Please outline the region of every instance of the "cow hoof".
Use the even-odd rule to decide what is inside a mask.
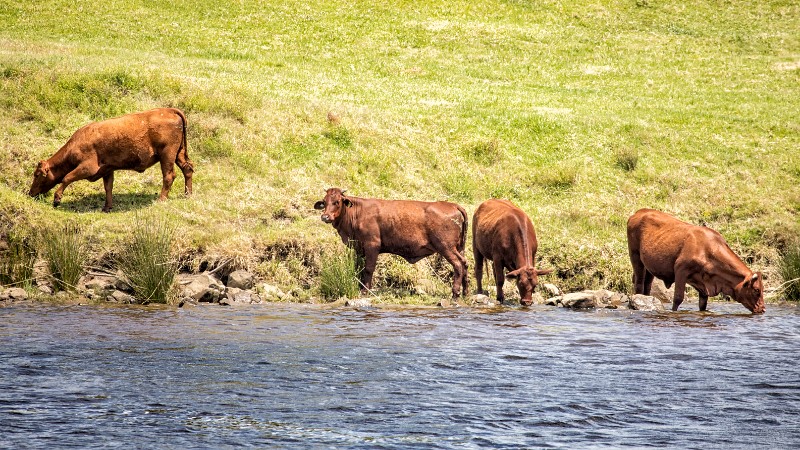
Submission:
[[[54,208],[59,206],[62,203],[59,201],[55,201],[54,200],[53,205]]]

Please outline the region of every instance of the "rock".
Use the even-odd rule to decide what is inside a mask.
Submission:
[[[367,298],[360,298],[358,299],[350,299],[345,302],[345,306],[356,308],[367,308],[372,307],[371,299]]]
[[[226,291],[225,297],[219,300],[221,305],[247,305],[262,302],[260,296],[249,290],[245,290],[237,288],[228,288]]]
[[[671,288],[667,289],[664,284],[662,280],[658,279],[654,279],[651,287],[651,291],[650,295],[661,301],[662,303],[665,302],[671,303],[674,298],[674,284]]]
[[[612,309],[627,308],[629,307],[629,299],[627,295],[620,293],[603,289],[602,290],[590,291],[584,291],[587,292],[594,292],[597,308],[608,308]]]
[[[125,304],[133,304],[137,303],[136,298],[122,291],[118,290],[114,290],[112,294],[106,297],[107,301]]]
[[[545,300],[543,296],[539,293],[538,292],[534,292],[531,299],[532,301],[531,305],[540,305],[545,304]]]
[[[551,297],[545,300],[545,305],[554,306],[559,306],[562,300],[563,296],[554,296],[556,297]]]
[[[129,293],[133,292],[133,288],[130,284],[130,282],[126,275],[120,270],[118,270],[115,276],[115,280],[114,287],[117,290]]]
[[[546,283],[541,286],[545,291],[548,295],[550,297],[555,297],[563,295],[562,291],[555,285],[550,283]]]
[[[243,270],[236,270],[229,275],[228,279],[227,288],[250,289],[254,287],[255,281],[253,274],[247,271]]]
[[[630,305],[632,309],[643,311],[653,311],[664,310],[664,307],[660,300],[656,299],[655,297],[642,295],[643,294],[637,294],[630,297]]]
[[[6,291],[1,288],[0,289],[0,302],[10,301],[10,297]]]
[[[193,306],[197,306],[198,302],[195,300],[189,297],[184,297],[179,301],[178,306],[179,307]]]
[[[278,287],[267,284],[261,284],[258,291],[264,301],[270,302],[273,301],[279,301],[283,300],[287,298],[287,294],[280,290]]]
[[[217,302],[222,298],[225,291],[225,287],[218,279],[208,272],[198,274],[181,274],[177,277],[181,292],[181,297],[189,297],[199,302]]]
[[[593,291],[584,291],[582,292],[570,293],[562,296],[560,303],[564,308],[581,309],[597,308],[597,299]]]
[[[52,295],[54,291],[52,287],[46,284],[41,284],[39,285],[38,285],[37,289],[41,292],[48,295]]]
[[[28,298],[27,290],[26,292],[23,288],[13,287],[6,290],[5,293],[9,299],[14,300],[24,300]]]
[[[88,290],[97,291],[113,290],[116,282],[116,277],[108,275],[86,275],[79,281],[78,286]]]
[[[480,294],[476,294],[471,297],[471,299],[472,303],[478,305],[494,305],[495,302],[488,295]]]

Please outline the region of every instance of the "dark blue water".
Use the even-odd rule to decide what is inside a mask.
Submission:
[[[751,448],[799,448],[800,432],[800,312],[797,307],[769,305],[766,315],[750,316],[739,304],[711,304],[715,312],[646,313],[625,311],[578,312],[546,307],[484,311],[469,309],[387,309],[363,311],[292,305],[268,305],[236,310],[217,306],[180,309],[29,305],[0,308],[0,448],[124,447],[129,448],[229,448],[247,446],[277,448],[576,448],[596,447]]]

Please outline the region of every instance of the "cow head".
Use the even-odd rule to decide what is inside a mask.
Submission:
[[[765,312],[765,306],[763,296],[763,276],[760,272],[756,272],[734,287],[734,299],[739,302],[754,314],[760,314]]]
[[[321,220],[326,223],[332,223],[338,220],[343,213],[345,208],[353,206],[351,201],[343,194],[347,191],[336,188],[331,188],[326,191],[324,199],[315,203],[314,208],[318,210],[322,210]]]
[[[58,180],[56,180],[48,162],[44,160],[38,162],[38,164],[34,172],[32,185],[29,191],[29,196],[34,197],[46,193],[58,184]]]
[[[528,306],[532,304],[532,294],[539,282],[537,276],[552,273],[552,269],[544,270],[538,270],[531,266],[526,266],[510,272],[506,276],[507,279],[516,281],[517,287],[519,291],[521,298],[520,302],[525,306]]]

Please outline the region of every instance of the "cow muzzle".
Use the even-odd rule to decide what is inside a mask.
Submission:
[[[321,220],[326,223],[329,224],[333,222],[333,220],[330,215],[326,214],[324,214],[321,216]]]

